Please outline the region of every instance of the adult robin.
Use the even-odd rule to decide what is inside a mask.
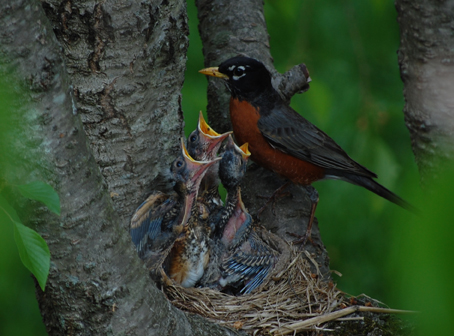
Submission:
[[[175,182],[174,188],[175,194],[165,194],[159,191],[154,191],[136,210],[131,220],[130,227],[130,233],[140,258],[150,261],[151,266],[161,258],[162,252],[171,246],[177,237],[183,230],[191,216],[191,210],[196,202],[197,192],[202,179],[208,169],[220,159],[220,158],[207,162],[202,162],[196,161],[190,157],[184,145],[183,140],[181,140],[181,153],[174,161],[171,166],[171,174]]]
[[[202,112],[200,112],[197,128],[191,133],[187,139],[187,149],[190,156],[198,161],[212,161],[217,155],[222,143],[232,132],[227,132],[223,134],[219,134],[210,127],[203,118]],[[218,191],[219,181],[218,173],[219,161],[210,167],[203,178],[199,189],[198,200],[202,206],[206,206],[207,215],[208,215],[219,209],[223,204]]]
[[[412,206],[395,194],[373,180],[377,175],[352,159],[347,154],[338,144],[325,133],[300,115],[286,103],[272,85],[270,73],[262,63],[252,58],[238,56],[227,60],[216,67],[199,70],[203,74],[224,79],[231,93],[230,106],[230,115],[235,139],[240,143],[248,142],[251,153],[251,159],[260,165],[277,173],[297,184],[307,186],[316,181],[323,179],[340,179],[361,186],[398,205],[407,209],[414,210]],[[312,192],[312,204],[311,213],[306,233],[299,241],[304,244],[310,234],[318,198]]]
[[[250,155],[247,144],[239,147],[234,144],[233,139],[229,136],[219,167],[219,174],[222,183],[227,191],[226,204],[216,226],[219,231],[213,238],[215,244],[210,262],[210,267],[214,266],[215,270],[210,272],[211,280],[206,281],[203,285],[242,294],[248,294],[261,285],[268,275],[276,262],[278,253],[265,243],[252,228],[252,217],[247,211],[242,201],[240,183],[246,171],[247,161]]]

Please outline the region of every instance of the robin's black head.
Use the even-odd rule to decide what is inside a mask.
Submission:
[[[224,187],[228,190],[235,188],[239,185],[246,171],[247,161],[251,153],[248,150],[248,145],[247,143],[240,147],[235,145],[231,136],[229,136],[226,147],[225,151],[220,162],[219,171],[219,176]]]
[[[234,97],[246,98],[255,96],[260,93],[272,88],[271,79],[271,75],[263,63],[254,59],[242,56],[238,56],[227,60],[222,63],[216,68],[208,68],[198,71],[204,74],[225,79],[231,92]]]

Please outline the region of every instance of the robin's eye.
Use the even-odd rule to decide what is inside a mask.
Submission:
[[[179,161],[176,161],[175,166],[179,168],[183,166],[183,162],[181,160],[177,160]]]
[[[234,76],[238,77],[238,78],[243,76],[245,72],[245,68],[243,66],[240,66],[236,67],[233,71]]]
[[[192,142],[195,142],[197,140],[197,136],[198,135],[194,134],[192,135],[191,135],[189,139],[191,143]]]

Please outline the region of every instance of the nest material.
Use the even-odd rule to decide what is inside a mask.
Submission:
[[[208,288],[184,288],[174,283],[162,272],[163,280],[163,289],[171,303],[182,310],[198,314],[222,325],[243,330],[253,335],[276,334],[285,334],[303,330],[312,329],[321,322],[315,319],[313,324],[300,326],[301,321],[328,314],[339,308],[345,299],[343,295],[333,284],[323,281],[316,262],[306,250],[302,252],[288,244],[276,236],[261,230],[262,237],[280,250],[281,256],[273,272],[262,286],[249,295],[233,296]],[[310,264],[314,265],[317,273],[312,273]]]
[[[355,298],[348,298],[331,282],[327,282],[323,280],[317,263],[307,251],[302,251],[292,246],[277,236],[260,228],[255,231],[268,244],[281,254],[272,272],[263,284],[252,293],[235,297],[209,288],[184,288],[178,285],[167,276],[161,266],[155,267],[154,271],[156,275],[160,275],[160,282],[167,297],[172,304],[178,308],[185,311],[198,314],[214,322],[224,326],[244,331],[252,335],[279,335],[296,334],[305,330],[332,331],[323,327],[324,323],[331,321],[356,320],[363,320],[363,317],[342,317],[357,312],[366,312],[396,314],[413,312],[372,306],[371,300],[375,304],[382,304],[366,296],[362,307]],[[157,263],[162,266],[162,259]],[[315,274],[310,269],[316,269]]]

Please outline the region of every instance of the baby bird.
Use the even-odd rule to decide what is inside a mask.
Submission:
[[[187,148],[189,155],[198,161],[210,161],[216,158],[217,154],[222,143],[232,132],[227,132],[222,134],[218,134],[205,122],[201,110],[199,114],[198,127],[189,136],[187,140]],[[209,214],[211,214],[214,210],[223,205],[221,198],[218,191],[218,187],[220,182],[218,175],[219,163],[216,163],[207,171],[201,183],[198,198],[201,203],[206,206]]]
[[[167,273],[175,282],[183,287],[192,287],[200,280],[208,263],[210,252],[209,240],[210,230],[205,221],[199,219],[198,207],[196,202],[191,201],[191,213],[187,225],[184,225],[182,232],[176,240],[171,250],[167,261],[168,269]],[[199,180],[201,180],[206,171],[218,161],[222,158],[215,158],[210,161],[199,162],[192,159],[184,147],[182,142],[182,147],[184,151],[185,160],[190,160],[193,165],[196,164],[203,165],[203,172],[199,173],[197,183],[192,186],[188,192],[192,193],[196,193],[199,186]]]
[[[246,171],[246,165],[250,154],[247,143],[240,147],[236,146],[230,136],[220,164],[219,175],[222,183],[227,191],[226,205],[216,225],[217,233],[213,236],[217,242],[220,259],[220,277],[217,281],[219,287],[243,294],[248,294],[261,285],[275,264],[278,253],[265,243],[252,228],[252,217],[247,211],[242,201],[240,183]]]
[[[209,162],[198,162],[194,160],[189,156],[182,140],[181,141],[181,153],[171,165],[171,173],[175,183],[174,189],[176,193],[168,195],[158,191],[154,191],[136,210],[131,220],[130,229],[130,233],[139,255],[143,259],[155,259],[160,257],[162,252],[171,246],[189,220],[193,206],[196,200],[197,192],[201,181],[207,169],[217,161]]]

